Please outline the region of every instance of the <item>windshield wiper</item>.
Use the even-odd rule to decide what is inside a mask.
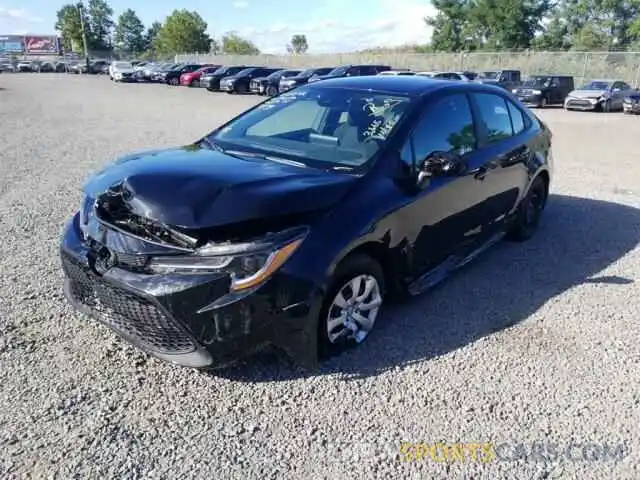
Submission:
[[[281,157],[251,152],[232,150],[224,153],[248,157],[261,159],[294,166],[307,168],[309,166],[304,163],[288,159]]]

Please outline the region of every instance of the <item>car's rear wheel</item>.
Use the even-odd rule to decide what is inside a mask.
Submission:
[[[548,194],[548,186],[546,180],[539,175],[533,182],[526,196],[519,205],[515,215],[514,222],[508,232],[508,237],[513,240],[518,241],[523,241],[527,240],[533,236],[537,230],[542,213],[546,205]]]
[[[318,328],[319,352],[322,357],[336,355],[363,342],[368,336],[374,327],[383,299],[385,285],[383,272],[379,263],[369,256],[362,254],[357,254],[347,258],[337,267],[321,309]]]

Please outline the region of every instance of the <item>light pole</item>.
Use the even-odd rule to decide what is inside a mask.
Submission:
[[[81,0],[79,0],[78,4],[78,8],[80,19],[82,34],[83,49],[85,54],[86,69],[86,73],[89,74],[89,56],[87,42],[86,30],[84,22],[84,6]]]

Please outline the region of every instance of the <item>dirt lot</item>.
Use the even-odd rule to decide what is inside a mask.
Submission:
[[[57,249],[62,226],[79,204],[83,179],[110,159],[128,151],[190,142],[230,116],[253,104],[256,99],[167,86],[114,84],[104,78],[27,74],[0,76],[0,478],[151,478],[450,478],[597,478],[640,479],[640,302],[638,292],[640,221],[640,117],[545,110],[540,113],[554,132],[556,172],[549,204],[540,234],[527,244],[502,244],[427,295],[386,311],[377,330],[362,348],[327,363],[315,374],[300,374],[281,359],[266,355],[212,376],[150,360],[106,330],[73,313],[63,300]],[[425,448],[436,443],[493,443],[493,449],[464,462]],[[402,442],[421,443],[422,460],[410,461],[400,452]],[[548,462],[539,455],[523,458],[522,452],[534,453],[544,447]],[[621,443],[626,448],[617,461],[610,456]],[[549,455],[553,443],[561,456]]]

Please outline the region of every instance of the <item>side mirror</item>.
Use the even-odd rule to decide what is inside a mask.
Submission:
[[[422,184],[429,179],[435,177],[449,177],[461,175],[466,169],[465,163],[461,156],[455,153],[442,151],[437,151],[430,154],[420,165],[418,171],[418,184]]]

